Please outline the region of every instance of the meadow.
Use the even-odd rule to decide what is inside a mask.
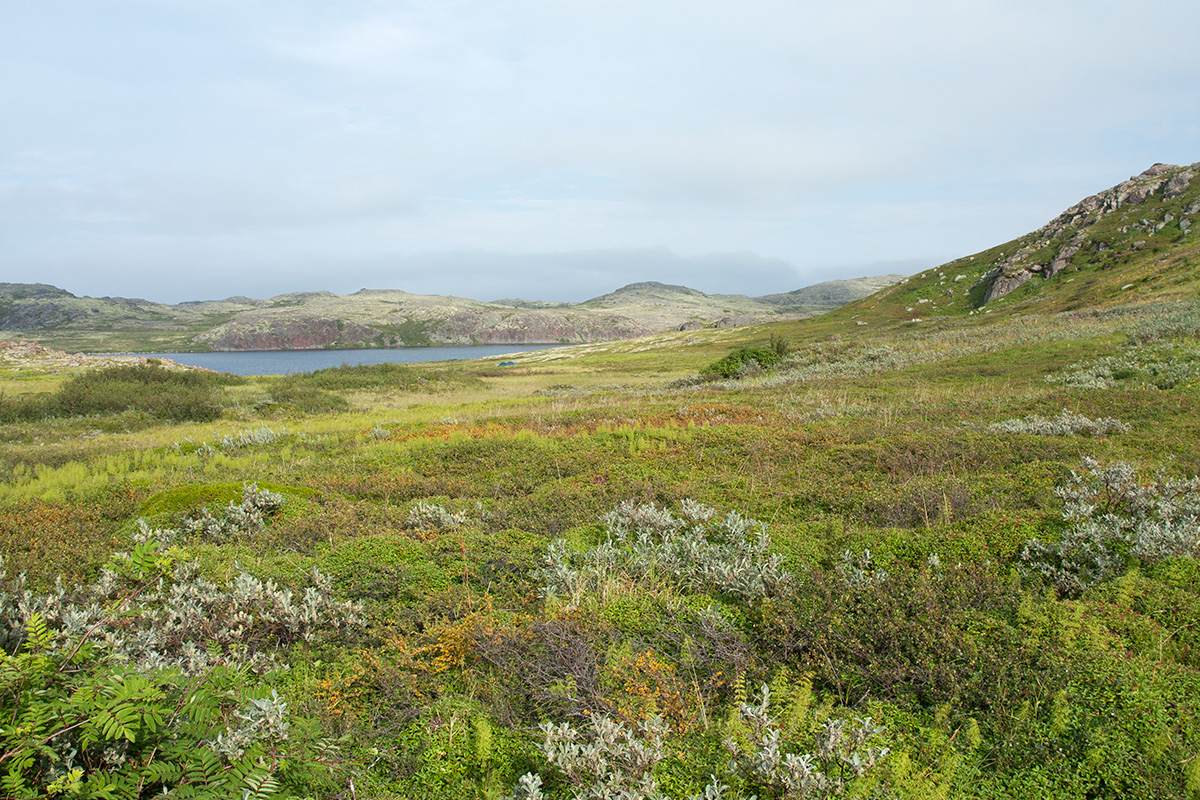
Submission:
[[[342,368],[286,377],[168,376],[155,366],[70,375],[11,369],[0,375],[0,609],[0,794],[19,797],[606,798],[971,798],[1200,797],[1200,306],[1193,293],[1113,294],[1079,307],[1073,286],[1048,299],[1030,288],[985,313],[962,312],[916,322],[903,309],[940,290],[933,275],[810,320],[688,332],[517,355],[502,369],[494,361]]]

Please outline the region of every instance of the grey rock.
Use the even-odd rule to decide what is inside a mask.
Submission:
[[[1194,175],[1191,168],[1177,173],[1167,181],[1163,196],[1167,199],[1172,199],[1179,196],[1185,192],[1193,179]]]

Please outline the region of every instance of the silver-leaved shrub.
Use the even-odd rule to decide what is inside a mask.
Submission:
[[[1026,572],[1048,578],[1063,595],[1076,595],[1088,587],[1119,575],[1130,559],[1149,563],[1168,557],[1200,558],[1200,476],[1184,480],[1167,478],[1161,471],[1150,483],[1141,483],[1131,465],[1118,461],[1106,466],[1089,457],[1083,459],[1083,472],[1072,471],[1070,478],[1055,491],[1064,501],[1062,516],[1068,526],[1059,543],[1046,544],[1037,540],[1028,541],[1018,556]]]
[[[685,591],[716,591],[751,601],[778,594],[792,579],[783,565],[783,556],[769,554],[770,539],[763,524],[733,512],[721,517],[714,509],[685,499],[678,516],[653,504],[637,504],[627,500],[603,517],[607,538],[602,544],[582,553],[574,552],[563,539],[554,541],[548,549],[544,567],[537,573],[544,583],[543,595],[563,598],[570,607],[578,604],[588,592],[601,592],[612,579],[650,583],[667,583]]]

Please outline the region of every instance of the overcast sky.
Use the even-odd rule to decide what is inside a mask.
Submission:
[[[685,284],[707,292],[764,294],[837,278],[917,270],[989,247],[1041,226],[1066,207],[1158,162],[1200,162],[1200,4],[1195,1],[889,0],[812,3],[805,0],[339,0],[0,0],[0,281],[52,283],[77,294],[140,297],[166,302],[323,289],[345,294],[366,287],[471,297],[582,300],[643,279]]]

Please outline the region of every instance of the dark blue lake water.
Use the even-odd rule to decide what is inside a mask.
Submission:
[[[473,346],[449,346],[379,349],[268,351],[193,353],[137,353],[132,355],[171,359],[178,363],[241,375],[276,375],[306,372],[345,365],[392,363],[412,363],[433,361],[495,358],[499,361],[512,360],[498,358],[502,355],[547,349],[556,345],[477,345]]]

